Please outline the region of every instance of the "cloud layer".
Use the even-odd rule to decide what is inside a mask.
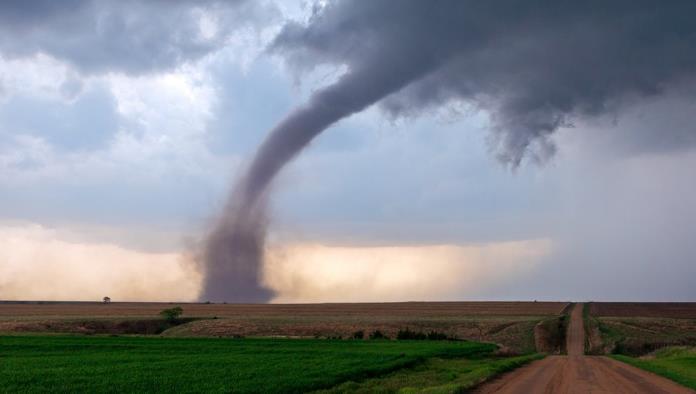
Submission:
[[[58,230],[36,225],[0,226],[0,300],[68,300],[97,301],[107,295],[115,301],[191,301],[197,296],[199,275],[191,264],[178,253],[147,253],[129,249],[111,243],[91,243],[69,240],[70,235]]]
[[[265,282],[277,292],[274,302],[366,302],[456,300],[476,298],[477,292],[499,286],[517,276],[535,271],[539,261],[551,252],[551,242],[546,239],[503,243],[473,244],[464,246],[448,245],[377,246],[370,247],[350,246],[329,246],[317,244],[295,244],[275,249],[270,253],[265,271]]]
[[[276,294],[273,302],[329,302],[461,299],[475,296],[477,291],[499,285],[518,275],[533,271],[541,259],[551,251],[551,244],[547,239],[516,242],[458,245],[366,246],[332,246],[319,244],[295,243],[274,246],[267,251],[268,262],[263,271],[264,282]],[[179,253],[149,252],[91,239],[81,231],[46,227],[29,223],[0,224],[0,299],[97,301],[106,295],[117,301],[196,301],[204,283],[195,263]]]
[[[0,4],[0,52],[9,57],[30,57],[39,53],[47,54],[57,59],[66,61],[83,73],[97,73],[120,72],[131,74],[139,74],[170,70],[184,63],[195,61],[224,47],[235,32],[244,29],[252,30],[272,20],[277,13],[274,8],[266,2],[241,0],[227,1],[210,0],[200,1],[140,1],[128,0],[115,2],[96,0],[69,0],[57,3],[52,1],[7,1]]]

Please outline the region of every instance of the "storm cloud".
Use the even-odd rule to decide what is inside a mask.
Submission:
[[[692,84],[696,70],[696,28],[690,16],[696,14],[696,4],[688,1],[675,1],[658,4],[650,1],[530,2],[510,2],[442,1],[437,3],[383,0],[367,2],[338,1],[316,10],[308,24],[289,23],[276,40],[273,49],[286,57],[288,62],[300,72],[310,70],[322,64],[345,65],[349,71],[357,69],[389,70],[395,73],[407,73],[411,64],[417,68],[421,59],[433,56],[440,57],[427,74],[382,101],[381,107],[392,116],[412,116],[446,105],[463,102],[486,111],[492,120],[491,141],[499,159],[516,167],[526,157],[543,160],[556,151],[550,136],[560,127],[572,126],[575,120],[620,111],[643,98],[664,94],[684,84]],[[656,134],[669,134],[671,129],[655,130]]]
[[[7,57],[28,57],[42,53],[71,64],[83,73],[121,72],[133,75],[168,70],[185,63],[195,61],[225,46],[234,33],[244,29],[254,29],[275,19],[277,12],[269,3],[243,0],[225,1],[210,0],[146,1],[125,0],[116,2],[100,0],[32,1],[19,1],[12,0],[0,2],[0,52]]]
[[[525,296],[536,298],[551,285],[554,296],[581,295],[634,298],[652,292],[659,297],[693,298],[693,248],[689,242],[696,220],[690,171],[696,161],[696,47],[694,2],[603,1],[571,2],[534,1],[318,1],[310,11],[297,2],[194,0],[164,1],[38,0],[0,2],[0,218],[25,219],[46,225],[85,221],[115,228],[113,238],[137,238],[138,243],[152,248],[154,238],[167,238],[166,259],[178,257],[181,243],[165,231],[200,234],[231,173],[242,174],[199,255],[206,263],[201,300],[264,301],[310,299],[292,283],[280,286],[273,267],[295,279],[329,286],[302,247],[290,259],[305,267],[299,276],[274,253],[276,243],[306,239],[346,247],[491,243],[550,238],[554,246],[544,262],[552,274],[540,275],[529,269],[530,280],[512,279]],[[59,267],[76,249],[67,244],[55,249],[56,258],[33,259],[30,252],[40,240],[0,257],[0,270],[43,270],[44,260]],[[135,262],[124,269],[142,273],[151,255],[116,251],[104,269],[129,256]],[[315,144],[292,171],[283,186],[274,190],[274,180],[309,144]],[[366,285],[359,275],[338,270],[333,286],[344,280],[356,284],[338,298]],[[104,250],[90,247],[76,271],[87,269]],[[313,260],[340,267],[337,253],[321,253]],[[526,166],[527,162],[544,162],[559,150],[554,166]],[[631,284],[614,280],[624,271],[639,277]],[[172,298],[185,278],[165,291],[162,298]],[[19,298],[31,281],[14,281]],[[186,300],[198,296],[198,285],[186,288]],[[512,173],[490,163],[493,156],[516,172]],[[312,293],[316,301],[325,300],[331,289]],[[389,256],[387,266],[398,267],[405,260]],[[366,277],[374,274],[372,258],[364,264]],[[588,288],[585,283],[602,284],[605,293]],[[455,122],[441,122],[441,115],[454,113]],[[505,289],[494,289],[492,298],[505,297]],[[609,267],[614,270],[601,281],[595,278]],[[294,90],[289,70],[302,85]],[[277,212],[266,210],[269,202],[276,203]],[[95,283],[111,279],[99,273]],[[45,286],[64,286],[46,279]],[[355,259],[340,260],[349,268]]]
[[[517,168],[525,157],[542,162],[556,151],[551,135],[561,127],[570,127],[576,119],[595,117],[619,110],[641,98],[660,95],[674,87],[692,82],[696,67],[696,28],[690,17],[696,10],[696,4],[684,1],[657,5],[649,1],[585,2],[499,2],[451,1],[433,2],[384,0],[367,2],[339,1],[316,7],[307,23],[289,22],[269,48],[302,73],[324,64],[343,66],[347,70],[335,83],[314,93],[306,105],[290,113],[270,133],[257,152],[208,242],[205,259],[207,273],[205,296],[216,300],[238,295],[236,289],[248,289],[248,281],[257,283],[264,252],[267,190],[278,172],[318,135],[336,122],[381,101],[382,108],[393,117],[414,115],[459,101],[488,112],[491,120],[491,142],[500,161]],[[266,300],[269,296],[260,285],[244,295],[243,300]]]

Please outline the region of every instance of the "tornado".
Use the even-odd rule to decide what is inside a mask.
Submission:
[[[314,93],[305,105],[291,112],[272,130],[256,152],[249,166],[230,194],[229,199],[216,225],[207,238],[203,253],[204,282],[201,300],[218,302],[227,301],[250,303],[268,302],[273,296],[273,292],[260,283],[264,258],[266,233],[269,220],[267,212],[268,195],[271,184],[280,171],[321,133],[338,121],[362,110],[424,75],[437,66],[434,56],[411,63],[399,70],[370,67],[349,71],[334,84]]]

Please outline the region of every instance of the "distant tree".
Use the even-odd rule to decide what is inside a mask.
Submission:
[[[369,335],[369,339],[375,340],[380,339],[389,339],[386,335],[379,330],[375,330]]]
[[[103,297],[103,303],[106,304],[110,303],[111,302],[111,298],[107,296]]]
[[[402,329],[397,332],[397,339],[400,340],[423,340],[427,339],[427,335],[422,332],[418,331],[413,331],[408,328],[404,329],[406,330]]]
[[[427,335],[427,340],[446,340],[450,339],[446,334],[431,330]]]
[[[177,320],[179,316],[183,313],[183,309],[181,307],[177,306],[177,307],[162,310],[159,314],[166,320],[170,322],[173,322]]]
[[[352,338],[355,339],[363,339],[365,334],[364,331],[360,330],[358,331],[357,331],[352,334]]]

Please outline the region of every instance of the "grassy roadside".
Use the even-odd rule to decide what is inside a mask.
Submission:
[[[590,314],[591,306],[591,302],[587,302],[583,304],[583,324],[585,335],[584,351],[586,355],[597,355],[605,353],[602,348],[603,343],[601,337],[598,320]]]
[[[449,359],[433,358],[412,368],[399,370],[382,377],[368,379],[360,382],[348,381],[330,389],[318,391],[315,393],[328,394],[361,393],[458,393],[466,391],[497,375],[514,369],[535,360],[543,358],[541,353],[521,356],[502,358],[460,359]]]
[[[615,359],[662,376],[677,382],[689,388],[696,389],[696,348],[682,347],[668,347],[659,350],[647,356],[638,358],[621,355],[612,355],[611,357]]]
[[[503,358],[495,357],[496,344],[455,341],[320,340],[184,338],[84,336],[35,336],[0,336],[0,392],[151,392],[301,392],[334,387],[348,381],[362,382],[369,378],[384,377],[392,373],[402,373],[406,376],[419,371],[438,377],[425,380],[428,385],[446,385],[441,391],[450,391],[446,387],[462,387],[492,375],[515,367],[538,356]]]

